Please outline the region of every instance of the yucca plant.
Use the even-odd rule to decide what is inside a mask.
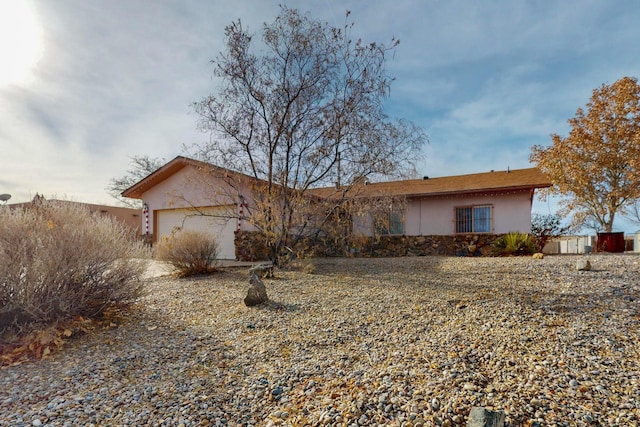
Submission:
[[[537,248],[535,241],[530,234],[515,232],[510,232],[498,238],[493,244],[493,249],[492,251],[493,255],[498,256],[530,255],[536,252]]]

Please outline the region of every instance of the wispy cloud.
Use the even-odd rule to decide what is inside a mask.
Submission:
[[[434,176],[527,166],[531,144],[549,144],[549,134],[567,132],[567,121],[588,99],[593,88],[626,75],[637,75],[640,68],[640,4],[631,1],[575,0],[552,3],[497,1],[473,2],[454,0],[449,2],[398,0],[391,3],[351,0],[345,2],[292,0],[286,3],[339,27],[345,22],[345,10],[351,10],[355,37],[387,44],[394,35],[402,42],[388,63],[389,73],[396,77],[387,107],[390,114],[410,119],[426,129],[432,143],[425,149],[428,156],[419,173]],[[87,202],[111,202],[104,190],[111,178],[122,175],[128,168],[129,158],[134,155],[170,158],[180,153],[183,145],[208,139],[198,132],[190,104],[215,89],[210,60],[223,50],[224,26],[240,18],[245,26],[258,33],[263,22],[275,19],[280,1],[223,1],[115,0],[107,2],[31,0],[43,29],[44,53],[27,84],[0,87],[1,192],[14,193],[13,201],[27,200],[37,192],[67,196]]]

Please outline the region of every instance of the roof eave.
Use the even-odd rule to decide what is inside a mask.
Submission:
[[[121,196],[136,199],[142,199],[143,194],[151,187],[162,181],[183,168],[188,164],[189,159],[181,156],[177,156],[169,162],[160,168],[133,185],[122,192],[121,191]]]
[[[458,195],[463,195],[478,194],[500,192],[533,190],[540,188],[547,188],[552,186],[552,184],[537,184],[517,186],[504,187],[488,188],[470,189],[424,193],[417,193],[397,194],[400,196],[404,196],[408,198],[427,197],[449,196]]]
[[[552,184],[530,184],[528,185],[523,185],[508,187],[482,188],[478,188],[459,190],[441,191],[426,193],[416,193],[394,194],[397,196],[403,196],[407,198],[430,197],[455,196],[459,196],[475,194],[496,193],[496,192],[501,193],[512,191],[521,191],[534,190],[540,188],[546,188],[551,187]]]

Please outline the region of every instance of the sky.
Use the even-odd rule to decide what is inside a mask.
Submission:
[[[29,201],[38,193],[48,198],[61,198],[90,203],[117,204],[106,190],[111,179],[125,175],[134,155],[168,159],[185,154],[184,146],[206,142],[209,136],[197,130],[198,118],[190,105],[216,90],[211,61],[224,49],[224,27],[238,19],[258,37],[263,24],[275,20],[281,0],[0,0],[0,193],[12,194],[11,203]],[[296,0],[283,3],[335,26],[343,26],[347,9],[355,26],[352,34],[368,42],[389,43],[394,36],[401,43],[387,63],[388,73],[396,78],[385,106],[388,115],[410,120],[424,129],[430,139],[417,173],[432,177],[532,167],[528,160],[532,145],[550,145],[552,133],[568,135],[568,119],[587,103],[594,89],[627,76],[640,77],[640,2],[609,0],[522,1],[501,0],[469,1],[401,0]],[[555,213],[555,201],[534,201],[534,213]],[[629,229],[629,225],[619,222],[617,228]]]

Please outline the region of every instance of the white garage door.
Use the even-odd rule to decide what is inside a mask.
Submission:
[[[169,236],[175,228],[179,228],[183,230],[192,230],[210,233],[213,236],[218,239],[218,259],[235,259],[234,233],[237,223],[237,218],[228,218],[233,209],[232,207],[210,207],[208,208],[199,208],[199,212],[191,209],[174,209],[158,211],[157,218],[158,241],[164,236]]]

